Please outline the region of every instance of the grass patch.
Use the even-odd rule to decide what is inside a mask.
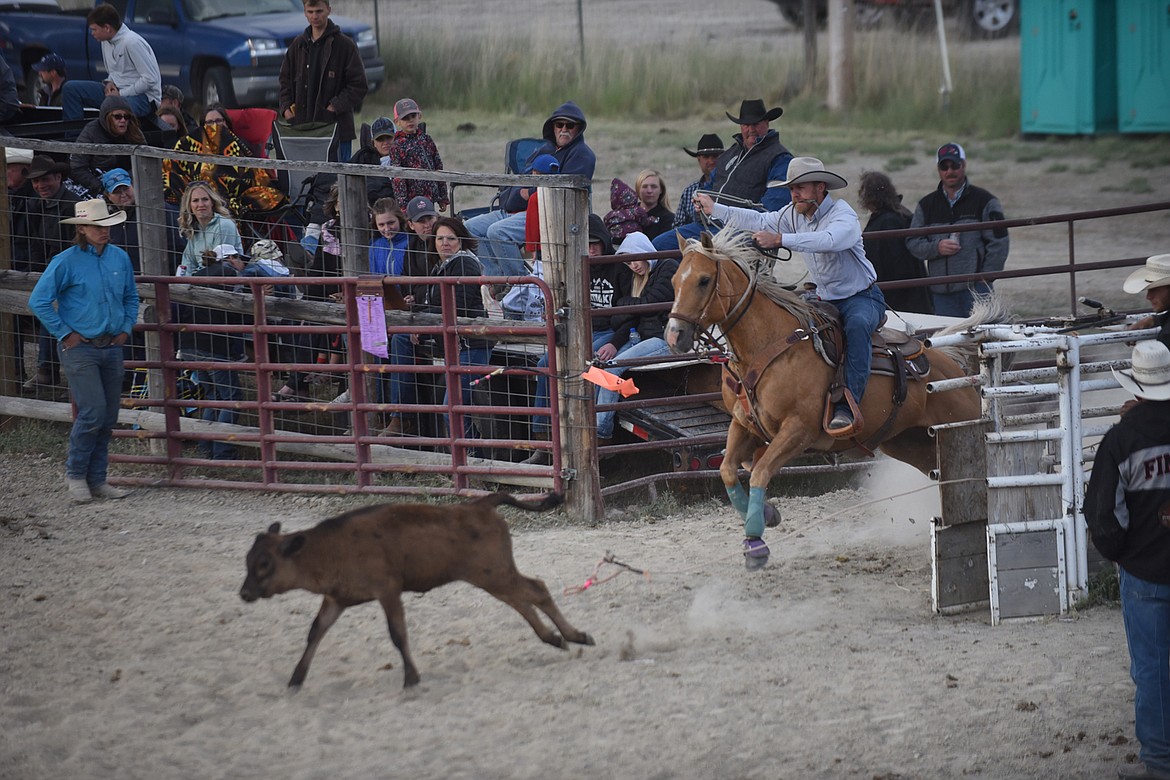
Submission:
[[[47,459],[60,461],[63,470],[71,424],[45,421],[29,418],[13,418],[14,422],[0,431],[0,455],[41,455]]]
[[[1055,174],[1068,172],[1070,169],[1069,165],[1062,163],[1058,163],[1052,165],[1045,169],[1045,172],[1049,174]]]
[[[1019,129],[1018,53],[1014,47],[974,46],[952,48],[953,93],[944,99],[937,85],[942,63],[934,39],[887,30],[859,33],[855,41],[854,99],[848,111],[831,111],[824,106],[824,84],[804,78],[803,48],[775,38],[762,38],[747,46],[713,45],[700,39],[672,42],[671,46],[632,46],[617,40],[593,40],[583,57],[566,55],[566,44],[556,36],[531,35],[529,31],[478,28],[464,32],[448,28],[429,31],[402,29],[391,33],[380,45],[388,72],[396,75],[378,108],[384,112],[396,96],[411,94],[428,108],[527,115],[540,114],[571,96],[591,116],[674,119],[721,116],[723,108],[736,108],[740,96],[763,96],[770,105],[783,104],[785,115],[826,127],[850,127],[869,132],[899,130],[946,135],[1009,136]],[[821,45],[817,79],[823,82],[827,45]]]
[[[889,173],[895,173],[912,167],[917,164],[918,160],[916,158],[908,156],[901,156],[888,159],[885,165],[885,170]]]
[[[1118,574],[1115,566],[1108,566],[1102,568],[1096,575],[1089,580],[1086,597],[1076,604],[1076,610],[1081,611],[1098,606],[1118,606],[1120,602],[1120,594]]]

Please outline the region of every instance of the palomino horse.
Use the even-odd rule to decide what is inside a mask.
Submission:
[[[926,350],[930,368],[923,381],[906,381],[906,397],[900,407],[894,403],[894,377],[872,375],[861,403],[860,430],[850,439],[831,438],[823,428],[827,394],[837,371],[815,350],[809,331],[825,326],[825,318],[809,302],[753,270],[759,255],[750,243],[751,234],[723,230],[713,240],[709,234],[680,246],[684,256],[673,278],[676,299],[664,334],[673,353],[690,352],[698,338],[718,339],[729,356],[722,386],[723,400],[732,415],[720,474],[732,504],[744,519],[744,551],[749,569],[762,566],[770,552],[762,539],[765,527],[765,490],[775,472],[804,451],[839,452],[858,446],[880,450],[925,472],[936,466],[935,448],[926,428],[934,425],[978,418],[981,412],[979,395],[973,387],[928,395],[925,382],[964,376],[960,351]],[[741,466],[750,471],[750,491],[746,495],[736,473]],[[947,330],[954,332],[977,323],[966,321]],[[722,336],[709,336],[711,326],[718,326]],[[985,318],[990,322],[997,313],[989,312]]]

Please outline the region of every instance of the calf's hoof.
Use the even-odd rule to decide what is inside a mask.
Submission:
[[[420,681],[420,677],[417,672],[407,671],[404,677],[404,688],[410,688],[418,685]]]

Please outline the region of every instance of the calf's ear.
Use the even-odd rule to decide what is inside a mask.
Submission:
[[[281,529],[281,525],[279,522],[275,522],[270,525],[268,529],[268,533],[273,534],[278,534]]]
[[[285,540],[281,547],[281,553],[286,557],[294,554],[302,548],[305,542],[305,538],[304,534],[297,534]]]

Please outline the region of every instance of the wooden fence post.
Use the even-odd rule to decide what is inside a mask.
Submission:
[[[565,313],[563,338],[558,338],[557,367],[561,380],[558,384],[563,462],[566,476],[566,506],[571,514],[593,525],[603,517],[595,435],[596,427],[592,386],[579,377],[587,361],[592,358],[592,321],[589,315],[590,297],[587,273],[583,273],[582,257],[588,255],[588,191],[584,189],[553,189],[541,187],[538,191],[542,246],[545,276],[554,298],[549,311]]]
[[[142,274],[150,276],[170,276],[179,260],[168,255],[167,225],[161,158],[135,154],[132,159],[132,174],[136,205],[136,215]],[[148,371],[148,398],[157,400],[165,397],[163,371],[156,368]],[[160,360],[160,340],[158,331],[146,331],[145,336],[146,359],[151,362]],[[155,324],[159,322],[159,312],[154,304],[141,308],[143,322]],[[166,441],[151,439],[150,448],[152,455],[163,455],[166,451]]]

